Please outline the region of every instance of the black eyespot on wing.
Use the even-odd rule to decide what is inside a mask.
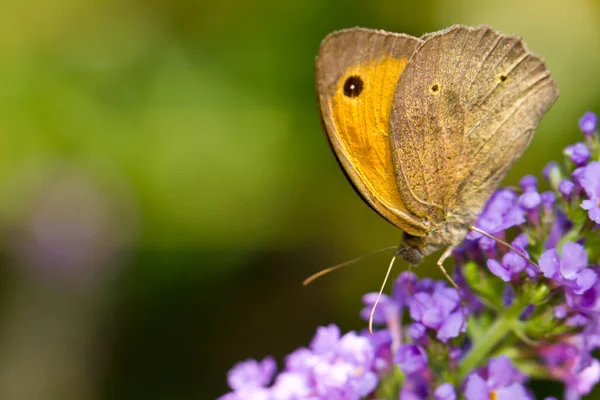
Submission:
[[[348,97],[358,97],[363,90],[364,86],[363,80],[358,76],[350,76],[345,82],[343,89],[344,91],[344,95]]]
[[[439,90],[439,85],[437,84],[433,84],[431,87],[431,91],[434,92],[440,91]]]
[[[504,75],[500,75],[499,78],[499,79],[501,82],[505,82],[507,80],[507,76],[503,74]]]

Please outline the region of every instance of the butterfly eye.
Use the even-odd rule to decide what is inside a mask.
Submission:
[[[344,95],[348,97],[355,97],[359,96],[363,89],[364,85],[363,80],[358,76],[350,76],[345,82],[343,90],[344,90]]]

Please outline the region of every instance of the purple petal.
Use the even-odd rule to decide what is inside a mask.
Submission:
[[[416,323],[411,324],[409,328],[408,329],[408,334],[411,339],[416,342],[425,337],[426,329],[427,329],[425,326],[420,323],[416,322]]]
[[[580,131],[588,136],[595,132],[598,126],[598,116],[592,112],[586,112],[578,121]]]
[[[228,383],[230,388],[237,391],[250,387],[264,387],[269,384],[276,370],[276,365],[275,360],[271,357],[267,357],[261,362],[251,359],[238,363],[228,372],[227,377]]]
[[[541,203],[541,197],[538,192],[532,191],[534,192],[526,192],[522,194],[519,198],[519,204],[523,209],[528,210],[532,210],[538,207]]]
[[[434,308],[430,308],[425,311],[422,317],[421,321],[425,326],[429,328],[438,329],[442,323],[445,319],[445,315],[442,314],[441,310]]]
[[[589,218],[593,221],[599,224],[600,224],[600,205],[598,205],[591,208],[588,213]]]
[[[366,370],[371,368],[374,358],[374,350],[367,338],[361,337],[351,330],[340,339],[338,354],[352,364]]]
[[[593,359],[591,365],[586,368],[577,375],[574,382],[572,384],[572,388],[580,395],[585,395],[589,394],[594,387],[600,380],[600,363],[597,359]]]
[[[507,269],[500,263],[496,260],[492,259],[488,259],[487,261],[487,265],[489,269],[495,276],[499,277],[502,281],[507,282],[511,281],[511,275]]]
[[[314,337],[311,342],[310,347],[312,351],[316,354],[322,354],[337,350],[336,349],[341,335],[339,327],[334,324],[330,324],[329,326],[325,327],[319,327]]]
[[[511,244],[512,244],[512,246],[517,248],[524,252],[526,248],[529,244],[529,239],[526,234],[522,233],[519,233],[515,238]]]
[[[563,319],[568,315],[568,311],[566,307],[563,305],[559,305],[555,307],[554,312],[553,314],[555,318],[559,319]]]
[[[591,200],[584,200],[581,204],[581,208],[583,208],[585,210],[589,210],[597,206],[597,203]]]
[[[590,152],[586,145],[581,142],[566,147],[564,153],[565,155],[569,156],[571,160],[575,165],[580,166],[585,165],[589,160],[590,156]]]
[[[271,400],[302,399],[308,397],[311,389],[307,380],[307,376],[301,373],[289,372],[282,372],[277,378],[270,391],[271,396]]]
[[[454,400],[456,399],[456,395],[455,390],[453,385],[449,383],[443,383],[435,389],[434,394],[434,399],[437,400]]]
[[[560,264],[560,271],[563,277],[570,280],[575,279],[580,271],[587,267],[588,260],[586,251],[585,251],[584,247],[576,243],[568,242],[563,246]]]
[[[522,384],[515,382],[509,386],[501,388],[495,391],[496,396],[495,397],[496,400],[530,400],[530,398],[527,394]]]
[[[430,308],[433,308],[434,305],[431,296],[426,293],[420,292],[416,293],[409,303],[409,310],[411,318],[416,321],[421,321],[425,312]]]
[[[582,184],[582,180],[586,169],[586,167],[578,167],[573,171],[571,175],[573,179],[576,184],[580,185]]]
[[[378,384],[378,379],[375,373],[368,371],[357,379],[352,382],[353,392],[357,394],[361,398],[366,397],[375,390]]]
[[[594,286],[598,279],[597,273],[590,269],[585,269],[579,273],[576,279],[576,284],[577,288],[573,291],[577,294],[582,294]]]
[[[490,393],[487,384],[478,374],[474,373],[469,376],[467,380],[465,390],[465,394],[466,400],[490,400]]]
[[[551,206],[552,205],[556,202],[556,195],[551,191],[547,191],[540,194],[541,198],[543,204]]]
[[[394,358],[394,362],[397,363],[402,371],[407,374],[412,374],[420,371],[427,366],[428,359],[424,349],[420,346],[409,344],[402,344],[398,350]]]
[[[558,191],[562,194],[567,197],[571,195],[574,189],[575,185],[572,181],[568,180],[564,180],[560,182],[558,189]]]
[[[392,296],[394,300],[398,305],[402,307],[406,305],[409,298],[417,291],[416,288],[417,279],[415,274],[411,272],[406,271],[401,273],[394,283],[392,291]]]
[[[511,251],[505,254],[502,259],[502,263],[507,270],[508,270],[510,274],[516,274],[521,272],[527,265],[527,261],[521,256]]]
[[[537,185],[538,181],[536,177],[533,175],[527,175],[520,179],[520,185],[524,192],[530,191],[536,191],[537,189]]]
[[[499,356],[501,357],[494,358],[489,361],[488,368],[488,386],[492,389],[494,389],[506,386],[512,383],[515,372],[515,370],[509,358],[505,356]]]
[[[434,301],[435,306],[440,310],[443,315],[447,315],[451,312],[457,307],[460,302],[460,296],[455,288],[449,288],[444,286],[444,287],[440,289],[435,291],[432,296]]]
[[[312,353],[309,349],[305,348],[299,348],[287,356],[285,359],[286,371],[295,371],[302,372],[306,371],[311,368],[314,363],[317,356]]]
[[[437,335],[437,339],[445,343],[450,339],[456,337],[460,334],[460,330],[464,327],[463,324],[464,318],[463,313],[462,309],[451,314],[444,322],[438,331]]]
[[[586,192],[590,199],[596,199],[600,198],[600,162],[593,162],[586,166],[581,178],[581,184]]]
[[[558,271],[560,264],[559,256],[555,248],[546,251],[542,254],[539,260],[539,265],[542,272],[545,277],[550,278],[554,278],[558,275]]]

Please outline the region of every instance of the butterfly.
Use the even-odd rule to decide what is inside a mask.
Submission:
[[[424,257],[438,250],[446,249],[437,264],[455,286],[443,267],[443,262],[471,229],[494,238],[473,225],[478,215],[507,172],[529,145],[540,120],[557,98],[558,89],[543,60],[528,50],[520,37],[504,35],[487,26],[473,27],[457,25],[418,38],[403,34],[360,28],[352,28],[331,33],[322,42],[316,61],[316,85],[322,122],[330,145],[347,178],[364,201],[381,216],[405,233],[396,253],[412,265],[420,263]]]

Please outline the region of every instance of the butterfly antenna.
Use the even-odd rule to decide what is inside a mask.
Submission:
[[[383,252],[397,249],[398,246],[391,246],[381,249],[377,250],[367,254],[345,262],[322,270],[312,275],[303,281],[303,285],[305,286],[309,284],[318,278],[331,272],[346,266],[356,263],[374,255],[379,254]]]
[[[507,247],[511,250],[536,267],[538,271],[541,271],[540,267],[532,260],[526,255],[522,252],[514,247],[510,244],[484,231],[474,226],[471,226],[470,229],[483,235]]]
[[[371,335],[373,334],[372,328],[374,315],[377,306],[381,296],[384,289],[392,268],[395,261],[399,253],[395,253],[391,260],[384,279],[381,287],[375,302],[373,306],[370,314],[369,319],[368,329]]]

